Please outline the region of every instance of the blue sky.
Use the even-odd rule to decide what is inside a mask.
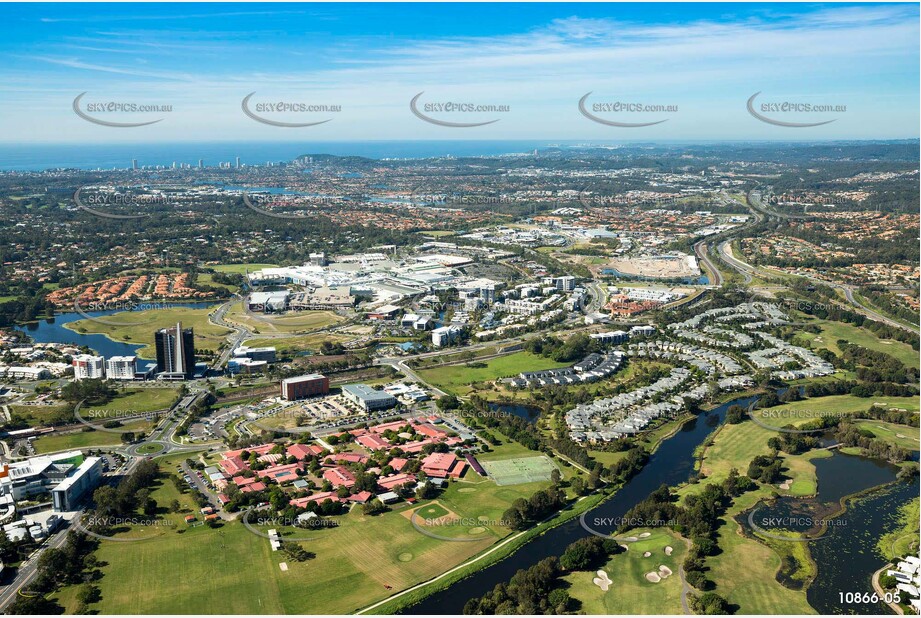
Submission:
[[[0,4],[1,142],[91,143],[244,140],[543,139],[552,140],[839,139],[915,138],[919,137],[919,6],[912,4],[272,4],[228,3],[219,4]],[[127,122],[161,119],[156,125],[128,128],[103,127],[80,118],[71,110],[75,96],[87,92],[82,102],[170,105],[171,112],[94,115],[102,119]],[[342,107],[339,112],[260,113],[261,117],[287,122],[331,121],[322,125],[295,128],[271,126],[254,121],[241,111],[241,100],[256,91],[251,105],[278,101]],[[410,99],[424,91],[420,104],[446,102],[509,106],[507,112],[427,113],[429,117],[456,122],[499,121],[483,127],[446,127],[424,122],[410,112]],[[746,111],[746,100],[760,90],[757,104],[792,102],[845,106],[829,113],[793,113],[765,108],[765,116],[792,122],[836,121],[809,129],[780,127],[757,120]],[[578,111],[578,100],[590,91],[587,105],[621,102],[678,107],[669,113],[597,110],[596,117],[623,122],[668,121],[648,127],[614,127],[591,121]]]

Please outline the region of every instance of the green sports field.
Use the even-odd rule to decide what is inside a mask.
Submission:
[[[515,458],[495,461],[481,461],[482,466],[497,485],[516,485],[541,481],[549,481],[553,470],[557,469],[555,464],[545,455],[531,457]]]

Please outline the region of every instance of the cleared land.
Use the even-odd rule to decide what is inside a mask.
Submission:
[[[592,615],[682,614],[680,598],[682,587],[679,574],[679,569],[687,552],[687,546],[680,536],[667,528],[630,530],[630,534],[634,536],[647,532],[652,536],[627,544],[629,550],[613,556],[602,568],[613,582],[606,593],[592,581],[596,576],[596,570],[573,572],[562,578],[571,585],[568,590],[572,597],[582,602],[580,613]],[[648,572],[657,571],[660,565],[668,567],[673,574],[657,583],[649,582],[645,576]],[[668,545],[674,550],[670,557],[664,553]],[[644,558],[646,551],[652,555]]]
[[[259,313],[249,314],[243,308],[242,303],[235,303],[227,314],[227,321],[242,324],[254,332],[265,333],[299,333],[312,331],[330,326],[340,322],[344,319],[331,311],[294,311],[277,315],[272,314],[264,315]]]
[[[428,369],[421,369],[417,372],[423,380],[447,392],[460,395],[468,394],[472,390],[470,385],[474,383],[492,381],[505,377],[515,376],[524,371],[532,371],[569,366],[572,363],[562,363],[526,352],[517,352],[512,354],[484,361],[471,361],[477,365],[485,363],[484,367],[476,366],[472,367],[465,363]]]
[[[210,268],[218,272],[244,274],[248,271],[251,272],[265,268],[277,267],[277,264],[253,263],[239,263],[235,264],[226,264],[210,266]]]
[[[33,446],[38,454],[67,450],[116,445],[122,444],[121,433],[128,432],[148,432],[153,426],[152,422],[144,420],[126,422],[118,428],[119,434],[105,431],[90,430],[59,434],[55,433],[42,436],[33,441]]]
[[[116,341],[145,345],[137,351],[139,356],[149,359],[155,358],[154,337],[155,331],[167,327],[175,327],[177,322],[182,322],[183,328],[194,328],[194,348],[216,351],[232,331],[207,321],[211,308],[172,307],[161,309],[152,309],[134,312],[121,312],[105,317],[107,323],[84,319],[69,323],[65,327],[77,332],[86,333],[102,334]]]

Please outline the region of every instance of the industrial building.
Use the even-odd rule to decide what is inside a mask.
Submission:
[[[342,394],[345,399],[354,403],[366,411],[387,409],[395,406],[398,403],[395,397],[383,391],[378,391],[367,385],[363,384],[351,384],[342,387]]]

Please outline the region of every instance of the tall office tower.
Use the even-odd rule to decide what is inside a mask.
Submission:
[[[193,328],[183,329],[180,321],[175,328],[165,328],[155,332],[155,340],[157,367],[157,372],[163,374],[165,379],[190,379],[194,376],[195,361]]]
[[[238,155],[235,160],[235,166],[238,170],[241,167],[240,158]]]
[[[135,171],[139,168],[138,167],[137,159],[132,159],[132,170],[136,170]]]
[[[198,167],[199,169],[203,169],[204,165],[203,164],[203,159],[199,159],[198,162]]]

